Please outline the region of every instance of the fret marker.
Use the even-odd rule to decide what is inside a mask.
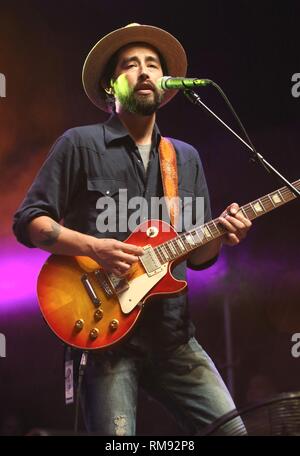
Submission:
[[[264,211],[262,206],[258,200],[257,203],[256,201],[254,205],[253,203],[253,208],[254,210],[257,214]]]
[[[271,197],[274,203],[277,204],[281,203],[282,201],[282,200],[279,194],[277,193],[275,193],[271,195]]]
[[[210,232],[207,227],[204,227],[203,230],[204,233],[207,238],[211,238],[212,237]]]
[[[199,244],[201,244],[204,238],[202,230],[199,234],[199,231],[196,229],[195,229],[193,237],[196,245]]]
[[[193,246],[194,244],[195,246],[195,244],[194,240],[190,234],[186,234],[185,239],[186,237],[186,240],[189,244]]]

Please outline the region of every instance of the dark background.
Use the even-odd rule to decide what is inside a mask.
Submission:
[[[81,71],[84,60],[91,47],[104,35],[131,22],[150,24],[166,29],[181,41],[187,52],[189,63],[188,76],[212,79],[221,86],[236,109],[259,152],[292,181],[300,177],[299,155],[300,99],[292,96],[292,74],[300,72],[299,49],[299,2],[239,1],[184,2],[179,5],[173,2],[110,1],[6,1],[0,0],[0,72],[6,75],[7,89],[6,98],[0,98],[0,179],[1,210],[0,242],[2,254],[1,279],[0,333],[6,334],[7,356],[0,359],[0,422],[3,428],[10,414],[18,418],[20,432],[25,432],[34,426],[70,430],[73,420],[73,406],[65,407],[63,401],[63,347],[42,321],[35,296],[36,275],[25,281],[29,291],[22,299],[14,299],[25,285],[24,276],[34,262],[40,267],[45,258],[37,251],[18,247],[11,233],[11,218],[53,142],[66,128],[105,120],[106,116],[89,102],[81,87]],[[233,367],[235,400],[239,406],[284,391],[300,390],[300,359],[291,356],[292,335],[300,330],[299,289],[299,202],[295,201],[257,221],[247,239],[237,248],[224,248],[219,263],[206,272],[189,274],[191,309],[200,342],[212,356],[226,381],[228,377],[228,367]],[[215,217],[232,201],[244,204],[283,185],[260,166],[250,163],[247,149],[203,111],[191,104],[180,94],[158,113],[158,121],[162,134],[190,142],[199,150],[207,177]],[[141,393],[138,421],[139,434],[175,435],[179,432],[176,425],[159,405]],[[199,90],[202,99],[237,131],[238,126],[220,96],[211,87]],[[229,366],[226,355],[227,333],[233,345],[233,365]],[[231,330],[226,333],[224,323],[224,309],[227,305],[230,310]]]

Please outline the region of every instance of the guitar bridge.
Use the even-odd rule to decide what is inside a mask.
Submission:
[[[96,270],[94,273],[97,280],[97,281],[105,293],[107,297],[111,297],[114,294],[109,281],[104,271],[100,270]]]
[[[128,280],[124,277],[120,277],[115,275],[111,273],[109,273],[108,276],[108,278],[116,294],[119,294],[129,289],[129,284]]]
[[[111,273],[106,273],[102,270],[96,270],[94,274],[99,284],[105,293],[107,297],[111,297],[116,294],[118,295],[119,294],[125,291],[129,288],[129,284],[126,278],[122,277],[119,277]]]

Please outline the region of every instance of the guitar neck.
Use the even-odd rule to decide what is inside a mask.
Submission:
[[[222,236],[226,233],[226,230],[220,222],[219,217],[207,223],[181,234],[174,238],[155,247],[154,250],[161,264],[172,261],[184,256],[196,248]],[[253,220],[279,207],[296,198],[294,194],[289,188],[285,186],[245,205],[239,208],[240,210],[247,219]],[[292,184],[300,191],[300,179]]]

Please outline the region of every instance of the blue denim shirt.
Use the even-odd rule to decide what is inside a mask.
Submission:
[[[101,232],[97,229],[97,218],[101,211],[95,206],[100,196],[109,196],[115,200],[117,209],[119,209],[119,189],[126,189],[128,201],[133,196],[143,196],[150,204],[151,196],[163,197],[163,190],[159,164],[158,148],[161,136],[156,124],[153,133],[150,160],[146,173],[137,147],[118,117],[113,115],[104,123],[73,128],[67,131],[56,141],[23,201],[14,216],[13,229],[18,241],[29,247],[34,247],[30,241],[27,230],[28,223],[39,215],[46,215],[74,230],[100,238],[109,237],[124,241],[130,234],[129,230],[121,232],[117,231]],[[146,305],[142,317],[129,337],[129,342],[141,346],[145,343],[152,345],[163,345],[170,348],[186,341],[194,334],[194,328],[189,319],[186,294],[160,299],[152,305]],[[198,153],[192,146],[179,140],[171,139],[176,151],[177,159],[179,196],[191,196],[193,200],[198,196],[204,197],[204,222],[210,221],[211,217],[209,198],[205,177]],[[178,279],[184,279],[186,274],[186,261],[175,267],[174,274]],[[120,223],[117,210],[116,226]]]

